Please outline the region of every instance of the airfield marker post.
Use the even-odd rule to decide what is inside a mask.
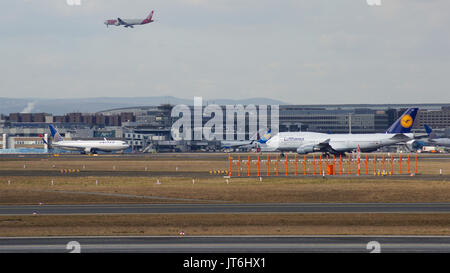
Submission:
[[[351,156],[349,153],[348,160],[348,175],[351,175]]]
[[[267,176],[270,176],[270,172],[269,163],[270,162],[269,159],[269,155],[267,155],[267,160],[266,164],[267,168]]]
[[[323,173],[322,166],[322,155],[320,155],[319,159],[320,157],[319,161],[320,167],[319,166],[320,172],[321,175]]]
[[[279,156],[277,153],[276,162],[276,176],[279,176]]]
[[[357,176],[360,176],[360,159],[358,156],[357,161]]]
[[[229,162],[229,166],[228,170],[229,168],[228,175],[231,176],[231,163],[232,165],[231,160],[231,156],[229,153],[228,164]]]
[[[330,156],[326,155],[326,161],[327,175],[331,175],[333,174],[329,172],[329,157]]]
[[[247,166],[248,170],[248,176],[250,176],[251,175],[250,170],[251,165],[250,164],[250,156],[248,156]]]
[[[410,156],[408,153],[407,158],[407,173],[410,174],[411,173],[410,170]]]
[[[240,154],[238,157],[238,175],[240,178],[241,174],[241,166],[240,162],[241,164]]]
[[[382,160],[382,172],[384,176],[385,173],[385,156],[383,153]]]
[[[333,175],[336,175],[336,158],[334,154],[333,157]]]
[[[315,176],[315,155],[313,155],[313,170],[312,175]]]
[[[374,175],[376,175],[377,163],[377,158],[375,153],[374,158],[374,171],[373,169]]]
[[[399,154],[399,174],[401,175],[402,174],[401,163],[402,161],[401,154]]]
[[[306,176],[307,175],[306,160],[306,155],[304,155],[304,163],[303,161],[304,169],[304,175]]]
[[[416,152],[415,157],[415,174],[419,173],[418,172],[418,163],[417,165],[418,157]]]
[[[260,157],[258,154],[257,161],[257,174],[260,178]]]
[[[288,155],[286,155],[285,160],[286,160],[285,163],[285,175],[288,176]]]
[[[368,174],[368,156],[366,153],[365,162],[365,172],[367,176]]]
[[[298,169],[297,162],[297,154],[295,154],[294,158],[295,170],[295,174],[293,175],[297,176],[297,172],[298,170],[297,167]]]
[[[392,166],[390,166],[391,170],[391,175],[395,174],[394,173],[393,164],[393,155],[391,155],[390,165]]]
[[[342,155],[340,155],[340,163],[339,161],[340,169],[340,173],[338,174],[342,175]]]

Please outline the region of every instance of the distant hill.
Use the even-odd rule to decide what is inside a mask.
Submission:
[[[193,99],[183,99],[170,96],[156,96],[154,97],[129,97],[117,98],[107,97],[91,98],[57,99],[50,99],[32,98],[26,99],[4,98],[0,98],[0,113],[4,114],[25,112],[26,113],[41,113],[39,112],[51,113],[55,115],[61,115],[67,113],[73,112],[92,113],[100,111],[118,108],[142,106],[147,106],[165,104],[180,104],[193,105]],[[202,104],[217,104],[221,105],[228,104],[287,104],[281,101],[264,98],[248,98],[250,99],[234,100],[226,99],[204,100]]]

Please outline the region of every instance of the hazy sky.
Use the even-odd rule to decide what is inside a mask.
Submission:
[[[151,0],[82,0],[82,6],[68,6],[65,0],[1,0],[0,5],[0,49],[1,53],[0,74],[0,97],[46,97],[66,98],[75,97],[174,96],[185,98],[202,95],[205,99],[267,97],[297,104],[348,103],[413,103],[450,102],[450,0],[382,0],[382,7],[371,7],[363,0]],[[120,27],[106,27],[103,23],[105,19],[125,18],[145,18],[153,8],[157,22],[131,29]]]

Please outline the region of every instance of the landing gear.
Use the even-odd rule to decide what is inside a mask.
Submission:
[[[338,157],[340,156],[344,157],[347,155],[344,153],[329,151],[325,151],[327,152],[323,152],[322,155],[323,157],[330,156],[334,156]]]

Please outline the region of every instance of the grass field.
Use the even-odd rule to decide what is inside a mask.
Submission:
[[[192,178],[168,177],[56,177],[11,177],[4,178],[0,185],[0,204],[35,204],[39,203],[52,204],[114,203],[136,203],[175,202],[177,201],[160,199],[156,200],[139,198],[139,196],[193,199],[193,202],[216,200],[220,201],[245,203],[323,202],[450,202],[450,183],[444,180],[422,180],[418,178],[408,180],[361,178],[343,179],[323,178],[265,178],[261,181],[256,178],[227,179],[216,177],[195,179],[193,184]],[[90,194],[88,193],[108,193],[112,196]],[[129,197],[119,197],[114,194],[127,194]],[[160,184],[155,183],[159,180]]]
[[[187,235],[318,235],[322,234],[341,235],[359,234],[364,235],[387,235],[391,234],[404,235],[450,235],[450,217],[444,214],[309,214],[268,215],[264,214],[254,214],[246,215],[238,214],[210,215],[206,214],[198,215],[126,215],[66,216],[0,216],[0,236],[65,236],[88,235],[106,236],[157,235],[178,235],[181,230]]]
[[[279,202],[450,202],[450,183],[447,182],[448,176],[427,178],[427,174],[438,174],[441,169],[445,172],[450,169],[450,160],[443,160],[418,159],[419,175],[409,178],[365,176],[359,177],[352,175],[348,177],[306,177],[302,176],[304,165],[297,163],[298,177],[283,178],[286,164],[279,161],[279,177],[274,176],[277,162],[270,162],[271,176],[266,178],[263,168],[264,164],[260,161],[260,171],[262,175],[262,181],[257,177],[247,177],[247,164],[241,162],[242,172],[240,178],[225,179],[220,175],[209,175],[209,170],[228,170],[228,162],[227,155],[210,155],[211,160],[205,160],[205,155],[199,159],[182,159],[179,155],[159,157],[141,157],[137,159],[124,160],[120,157],[86,157],[86,160],[52,157],[43,159],[23,160],[0,160],[0,171],[16,171],[20,176],[0,177],[0,204],[34,204],[38,203],[55,204],[112,203],[128,203],[177,202],[172,200],[155,200],[138,198],[138,196],[195,199],[191,202],[216,200],[220,201],[248,203]],[[78,169],[82,172],[106,171],[109,176],[92,176],[62,175],[57,171],[61,169]],[[25,173],[38,170],[54,170],[55,176],[25,176]],[[185,177],[157,176],[152,173],[167,171],[167,173],[188,172]],[[288,173],[291,177],[295,169],[295,164],[289,160],[294,158],[288,154]],[[114,176],[122,171],[132,172],[137,176]],[[85,193],[97,193],[126,194],[130,196],[97,195]],[[257,173],[257,164],[254,160],[250,165],[252,174]],[[374,173],[374,162],[368,164],[368,173]],[[365,161],[361,166],[361,173],[365,174]],[[236,161],[233,162],[233,171],[236,176]],[[242,154],[241,159],[248,159],[248,155]],[[313,168],[310,161],[306,167]],[[321,169],[316,164],[316,173]],[[410,162],[410,170],[415,165]],[[272,160],[276,161],[275,156],[271,155]],[[383,166],[377,162],[377,168]],[[343,164],[344,169],[349,164]],[[408,166],[403,166],[405,172]],[[307,168],[309,174],[313,171]],[[233,155],[234,160],[239,156]]]
[[[61,158],[0,160],[0,171],[14,171],[17,175],[0,177],[0,204],[32,204],[151,203],[194,203],[209,202],[264,203],[304,202],[323,203],[329,202],[358,203],[380,202],[391,203],[450,202],[450,180],[446,172],[450,171],[450,159],[418,159],[418,176],[386,177],[373,176],[374,161],[368,163],[368,176],[355,177],[355,163],[351,163],[351,177],[303,177],[303,164],[297,164],[298,177],[292,177],[295,170],[294,163],[288,154],[288,178],[284,178],[286,162],[279,159],[279,177],[274,176],[276,172],[276,159],[273,155],[270,164],[270,177],[265,176],[265,162],[260,162],[262,181],[255,175],[257,171],[257,162],[253,157],[250,166],[253,177],[247,177],[247,163],[241,160],[241,178],[225,178],[220,175],[209,175],[209,170],[228,170],[228,160],[226,155],[216,155],[210,160],[206,159],[156,158],[124,159],[107,157],[86,157],[86,160]],[[110,235],[176,235],[182,230],[188,235],[254,235],[263,234],[284,235],[349,234],[450,235],[450,217],[446,214],[368,214],[234,214],[144,215],[48,216],[0,216],[0,236]],[[60,175],[59,169],[79,169],[84,175]],[[35,171],[54,171],[55,175],[31,176],[26,174]],[[237,172],[237,156],[233,155],[232,168],[234,176]],[[137,172],[134,176],[119,176],[119,172]],[[312,174],[312,163],[308,160],[307,173]],[[108,176],[95,175],[96,171],[105,171]],[[361,162],[361,173],[365,174],[365,161]],[[376,171],[382,170],[382,162],[377,162]],[[407,165],[403,160],[402,170],[407,172]],[[186,172],[184,176],[175,176],[176,172]],[[348,172],[348,165],[343,165],[343,173]],[[414,172],[414,164],[410,161],[410,171]],[[174,175],[156,175],[159,171]],[[398,160],[393,170],[398,173]],[[318,175],[320,169],[317,162],[315,168]],[[390,167],[386,160],[385,167],[388,172]],[[241,159],[247,159],[249,155],[242,155]],[[444,176],[438,176],[442,168]]]
[[[204,156],[198,159],[183,159],[178,156],[166,157],[145,157],[125,160],[118,157],[87,157],[83,160],[53,157],[28,160],[23,159],[5,160],[0,160],[0,170],[25,171],[38,170],[57,171],[63,169],[77,169],[81,171],[106,171],[117,172],[124,171],[147,172],[192,172],[207,173],[211,170],[229,170],[228,154],[213,154],[210,159]],[[376,155],[376,165],[374,159],[375,155],[367,154],[367,165],[366,161],[366,155],[362,154],[360,164],[361,175],[367,173],[371,175],[375,172],[382,172],[384,167],[385,172],[399,173],[401,168],[402,174],[408,174],[408,166],[407,155],[402,155],[401,167],[399,163],[399,155],[395,156],[391,166],[389,154],[384,155],[384,163],[382,154]],[[442,169],[445,174],[450,174],[450,159],[427,159],[429,156],[419,156],[417,166],[418,174],[429,174],[438,175]],[[250,155],[250,171],[252,175],[256,175],[258,170],[258,155],[252,154],[232,154],[231,167],[233,176],[238,173],[238,158],[242,159],[240,165],[242,175],[247,175],[248,169],[247,161]],[[320,157],[315,155],[316,164],[312,163],[313,156],[306,156],[306,174],[320,174],[322,166],[322,171],[326,171],[326,157],[322,158],[322,165],[320,162]],[[342,174],[348,174],[349,166],[345,157],[341,164],[339,158],[328,157],[328,162],[335,165],[336,175],[342,170]],[[275,176],[277,167],[277,159],[275,154],[269,154],[269,170],[270,176]],[[266,176],[267,170],[267,154],[262,154],[260,158],[259,167],[261,175]],[[287,168],[290,175],[295,174],[295,158],[293,154],[287,154],[288,163]],[[279,175],[284,175],[286,171],[286,158],[278,157],[278,165]],[[297,174],[303,174],[305,167],[303,163],[304,156],[297,156]],[[411,153],[409,161],[409,172],[415,172],[415,157]],[[356,174],[357,165],[354,159],[350,165],[350,174]]]

